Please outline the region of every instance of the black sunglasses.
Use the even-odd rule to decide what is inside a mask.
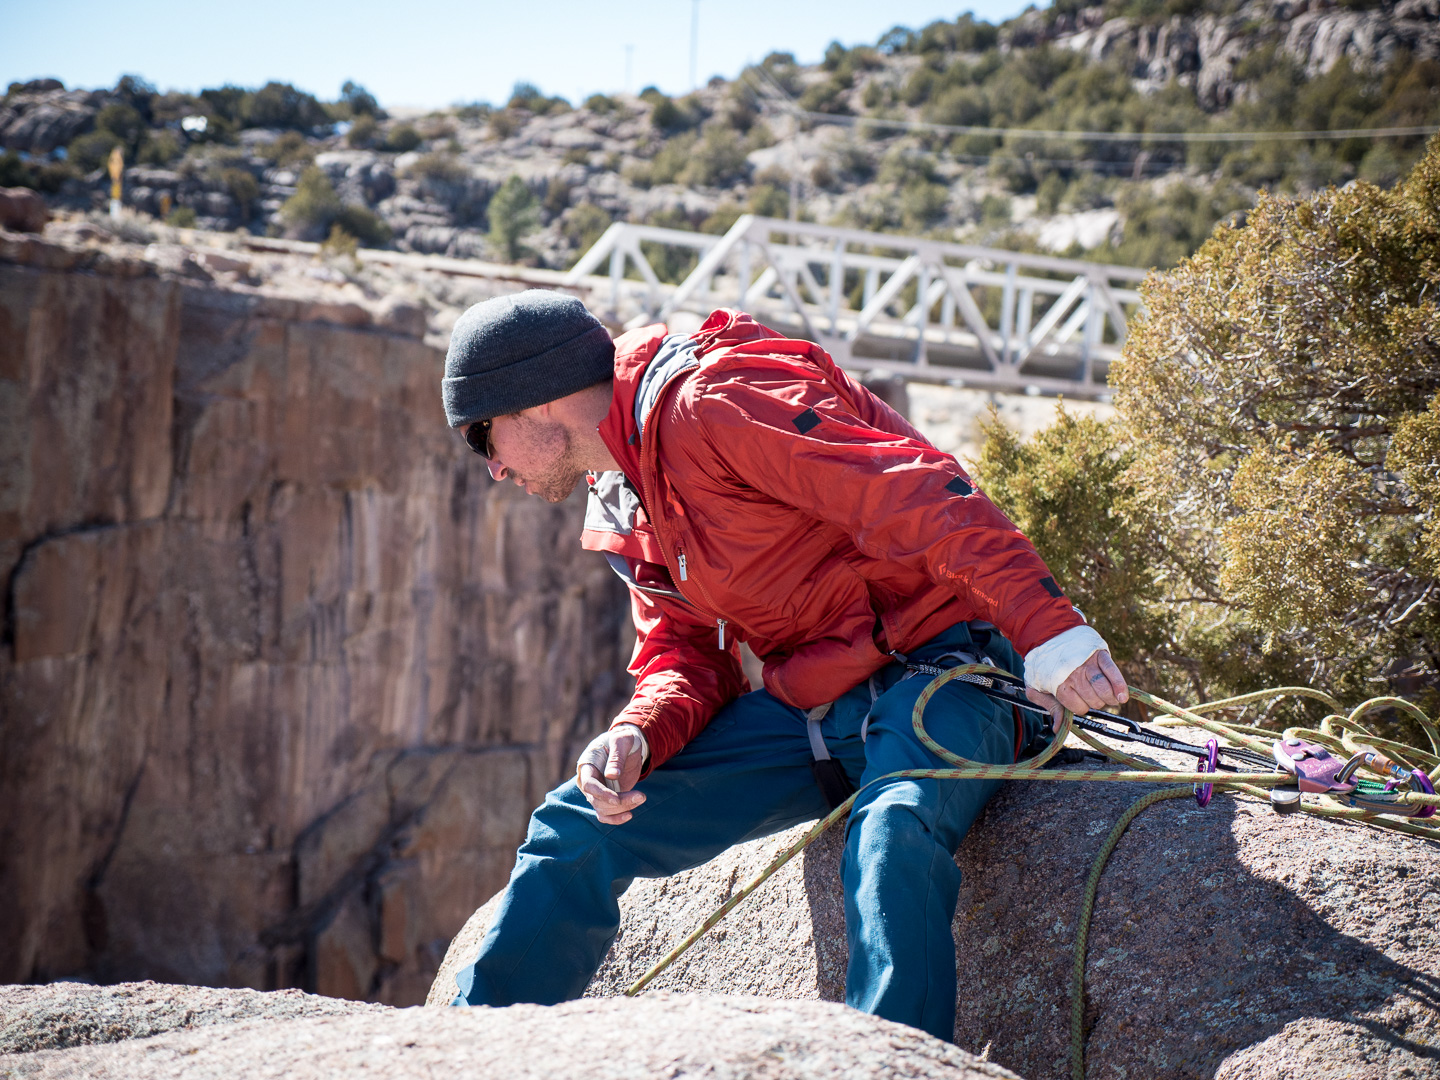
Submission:
[[[463,436],[470,449],[483,457],[488,461],[491,457],[490,438],[492,419],[485,419],[471,424],[464,429]]]

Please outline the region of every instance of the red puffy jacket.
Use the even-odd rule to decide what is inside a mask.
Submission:
[[[953,457],[936,449],[895,412],[847,376],[817,344],[781,337],[742,312],[719,310],[687,341],[679,364],[674,349],[645,377],[668,332],[658,324],[617,338],[613,405],[598,431],[625,476],[604,473],[593,486],[583,545],[604,552],[629,580],[638,639],[630,668],[637,681],[633,700],[613,722],[638,724],[647,734],[653,768],[677,753],[726,703],[747,689],[737,647],[743,639],[764,662],[764,686],[777,698],[803,709],[835,699],[890,662],[890,650],[907,653],[956,622],[982,620],[994,623],[1022,654],[1084,621],[1062,593],[1032,545],[972,483]]]

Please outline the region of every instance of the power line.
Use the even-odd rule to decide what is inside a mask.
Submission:
[[[762,66],[751,66],[745,73],[755,72],[763,82],[767,97],[779,96],[781,106],[795,117],[816,122],[856,127],[865,125],[950,134],[981,135],[998,137],[1013,136],[1046,140],[1083,140],[1105,142],[1239,143],[1270,140],[1293,141],[1338,141],[1356,138],[1380,138],[1435,134],[1440,131],[1440,126],[1423,125],[1360,129],[1331,129],[1304,131],[1277,130],[1246,132],[1231,131],[1113,132],[1040,129],[978,125],[948,125],[916,120],[871,117],[812,112],[800,109],[798,104]]]
[[[1047,140],[1067,140],[1080,139],[1105,142],[1157,141],[1187,143],[1230,143],[1272,140],[1297,141],[1316,141],[1432,135],[1440,131],[1440,126],[1425,125],[1359,129],[1333,129],[1306,131],[1271,130],[1248,132],[1227,131],[1165,132],[1112,132],[1040,129],[970,125],[948,125],[912,120],[851,116],[803,111],[797,108],[790,110],[794,115],[812,121],[849,126],[865,125],[956,134],[1024,137]]]

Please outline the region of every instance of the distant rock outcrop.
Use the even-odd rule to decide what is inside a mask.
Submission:
[[[38,79],[12,88],[0,108],[0,143],[5,149],[43,155],[64,147],[77,136],[93,128],[96,115],[109,98],[104,91],[68,90],[56,79]]]
[[[654,995],[638,1001],[582,1001],[554,1007],[520,1005],[502,1009],[398,1010],[315,998],[142,984],[101,991],[85,987],[5,988],[0,994],[10,1020],[4,1031],[61,1017],[73,1025],[111,1023],[92,1044],[14,1054],[16,1043],[0,1044],[0,1076],[36,1080],[84,1077],[88,1080],[228,1080],[236,1076],[282,1080],[404,1080],[461,1076],[476,1080],[566,1080],[593,1075],[623,1080],[686,1076],[780,1080],[831,1080],[836,1077],[904,1077],[913,1080],[1017,1080],[1015,1074],[910,1028],[826,1003]]]
[[[1123,56],[1133,57],[1132,76],[1157,89],[1172,80],[1196,89],[1199,102],[1207,110],[1225,108],[1236,98],[1235,65],[1258,49],[1271,44],[1298,62],[1310,77],[1330,71],[1343,57],[1358,71],[1370,72],[1388,63],[1402,49],[1427,60],[1440,57],[1440,0],[1403,0],[1388,10],[1382,5],[1365,10],[1333,6],[1320,0],[1252,0],[1228,14],[1175,15],[1164,21],[1126,17],[1103,19],[1098,7],[1058,17],[1044,35],[1060,45],[1085,52],[1095,62]]]
[[[22,188],[0,188],[0,229],[36,233],[41,232],[51,216],[43,197],[31,190]]]
[[[1440,1077],[1440,928],[1433,915],[1440,892],[1440,852],[1432,845],[1370,828],[1273,815],[1267,804],[1219,797],[1204,811],[1187,800],[1168,802],[1147,811],[1131,826],[1102,879],[1090,940],[1086,1008],[1088,1076],[1263,1078],[1369,1076]],[[1069,1077],[1070,974],[1080,897],[1094,856],[1119,814],[1146,789],[1130,785],[1015,783],[991,803],[956,856],[965,874],[955,924],[959,986],[955,1043],[1034,1080]],[[847,953],[838,872],[841,841],[836,830],[788,865],[652,984],[657,989],[842,1000]],[[805,829],[803,825],[780,836],[752,842],[672,880],[638,880],[622,899],[622,928],[588,994],[618,995]],[[486,904],[456,938],[430,996],[432,1005],[454,996],[454,970],[473,958],[494,904]]]

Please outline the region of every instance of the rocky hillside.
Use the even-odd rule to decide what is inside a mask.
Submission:
[[[1219,217],[1248,206],[1258,185],[1303,189],[1359,176],[1391,182],[1417,154],[1423,138],[1185,143],[1160,140],[1043,139],[1026,133],[1041,130],[1124,133],[1302,130],[1440,125],[1440,1],[1332,2],[1328,0],[1061,0],[998,26],[964,16],[913,30],[898,27],[871,46],[831,46],[820,65],[804,66],[784,52],[678,100],[653,89],[571,103],[522,84],[505,104],[473,104],[416,116],[389,116],[363,88],[347,83],[338,101],[325,103],[286,84],[164,93],[131,76],[111,90],[75,90],[48,79],[12,84],[0,108],[0,184],[36,186],[58,206],[97,210],[110,194],[102,164],[115,145],[126,154],[125,201],[138,211],[179,224],[512,261],[564,269],[615,219],[720,232],[744,210],[784,217],[792,210],[809,219],[1076,253],[1142,265],[1168,265],[1197,246]],[[691,265],[678,257],[656,268],[673,280]]]

